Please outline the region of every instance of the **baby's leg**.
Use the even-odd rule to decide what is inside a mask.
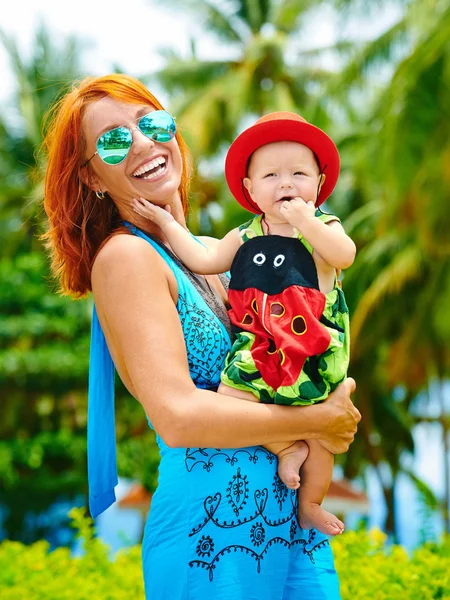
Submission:
[[[287,487],[291,489],[298,489],[300,486],[300,469],[306,460],[309,452],[308,445],[303,441],[297,441],[290,445],[286,445],[286,443],[270,443],[263,446],[272,453],[277,455],[278,461],[278,474],[280,478]]]
[[[336,516],[321,508],[321,504],[325,496],[331,482],[334,460],[334,456],[327,450],[316,440],[308,440],[307,443],[309,447],[309,455],[302,468],[302,485],[298,492],[299,508],[299,522],[301,527],[307,529],[314,528],[327,535],[334,535],[341,534],[344,530],[344,525]]]
[[[278,473],[280,478],[286,486],[292,489],[298,489],[300,485],[300,477],[299,472],[308,455],[309,450],[307,444],[302,441],[298,441],[291,444],[280,442],[276,442],[264,445],[267,450],[278,456]],[[227,395],[255,402],[259,401],[257,397],[252,393],[230,387],[221,383],[217,392]]]

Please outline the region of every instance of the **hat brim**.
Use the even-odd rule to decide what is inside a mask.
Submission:
[[[327,134],[319,128],[309,123],[288,119],[277,119],[256,124],[239,135],[230,146],[225,163],[225,175],[230,191],[238,202],[247,210],[254,213],[261,212],[252,200],[244,186],[243,181],[247,174],[248,161],[253,152],[262,146],[270,143],[284,141],[293,141],[304,145],[311,149],[318,158],[321,172],[326,175],[325,180],[320,190],[316,206],[322,204],[331,194],[338,180],[340,169],[340,160],[338,151],[335,144]]]

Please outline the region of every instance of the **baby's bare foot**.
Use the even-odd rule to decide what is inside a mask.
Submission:
[[[288,488],[293,489],[298,489],[300,485],[300,477],[299,472],[302,465],[308,456],[309,448],[307,444],[303,441],[298,441],[287,448],[278,453],[278,475]]]
[[[319,504],[311,502],[299,504],[299,524],[304,529],[309,529],[314,528],[327,535],[338,535],[343,533],[344,529],[344,524],[333,514],[323,509]]]

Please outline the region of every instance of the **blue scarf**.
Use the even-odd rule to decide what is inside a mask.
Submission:
[[[115,420],[114,411],[114,377],[115,369],[94,305],[92,318],[89,375],[88,402],[88,422],[87,433],[88,455],[89,506],[92,517],[96,517],[114,503],[116,499],[114,488],[118,483],[116,453]]]

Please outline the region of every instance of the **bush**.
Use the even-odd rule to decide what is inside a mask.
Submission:
[[[27,547],[19,542],[5,541],[0,545],[0,596],[2,600],[91,600],[95,598],[106,600],[144,600],[140,545],[117,553],[114,562],[109,559],[109,548],[94,536],[92,521],[84,517],[84,510],[76,508],[70,512],[74,527],[78,530],[78,537],[82,538],[85,553],[82,557],[72,558],[68,548],[59,548],[50,552],[48,543],[42,540]]]
[[[392,546],[386,549],[386,535],[378,530],[369,532],[348,532],[332,541],[336,567],[340,576],[342,600],[450,600],[450,537],[445,537],[440,544],[428,542],[414,551],[411,557],[402,546]]]
[[[83,541],[85,553],[82,557],[72,558],[68,548],[60,548],[50,552],[48,543],[42,540],[28,547],[18,542],[4,541],[0,546],[0,595],[3,600],[91,600],[96,597],[105,600],[144,600],[141,566],[141,550],[139,545],[118,553],[112,562],[109,557],[109,548],[94,536],[92,521],[85,518],[83,509],[73,509],[70,514],[74,525]],[[450,600],[450,539],[443,540],[440,544],[428,543],[416,550],[411,558],[401,546],[386,547],[386,536],[378,530],[368,532],[348,532],[332,542],[337,568],[340,575],[342,600]]]

